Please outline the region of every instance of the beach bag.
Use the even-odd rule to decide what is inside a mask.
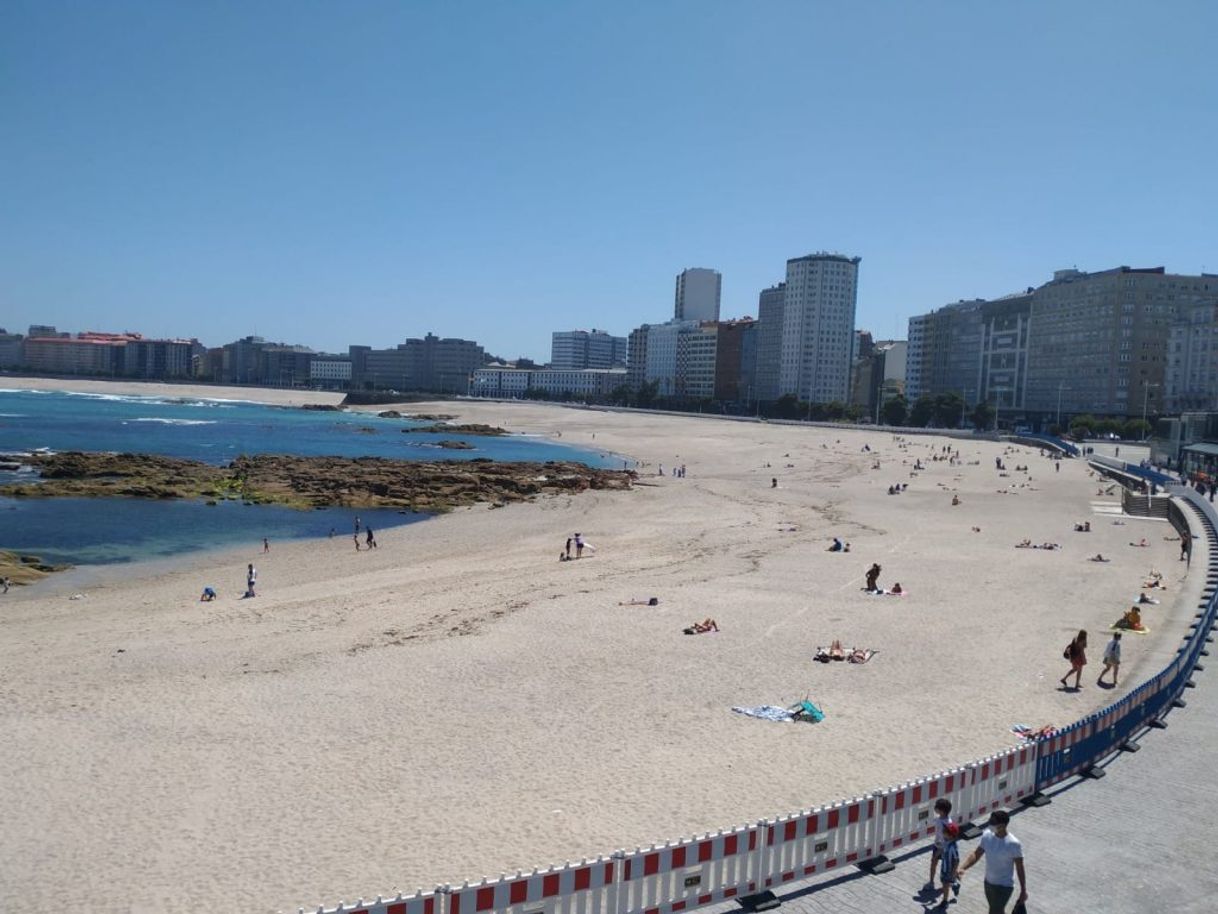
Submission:
[[[1071,660],[1073,655],[1074,642],[1072,640],[1065,648],[1063,652],[1063,659]]]

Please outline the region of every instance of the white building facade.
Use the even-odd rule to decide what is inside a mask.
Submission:
[[[719,320],[722,279],[721,274],[716,270],[704,268],[687,268],[676,277],[674,309],[674,321],[715,321]]]
[[[859,258],[825,253],[818,253],[788,260],[784,294],[783,323],[779,379],[780,394],[794,394],[799,400],[816,403],[848,402],[849,397]]]

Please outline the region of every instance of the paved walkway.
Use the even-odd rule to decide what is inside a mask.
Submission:
[[[1218,652],[1201,660],[1207,670],[1193,674],[1196,688],[1184,691],[1187,708],[1170,711],[1167,730],[1151,730],[1139,739],[1140,751],[1118,754],[1104,763],[1105,776],[1097,780],[1069,780],[1050,791],[1051,806],[1015,811],[1009,831],[1024,843],[1031,914],[1159,914],[1211,914],[1218,911],[1218,812],[1209,780],[1218,769]],[[931,909],[920,892],[929,871],[929,845],[891,858],[897,869],[875,877],[853,869],[820,880],[786,885],[779,896],[786,914],[919,914]],[[960,898],[949,906],[949,914],[985,914],[982,864],[967,873]],[[714,914],[740,910],[734,903],[708,908]],[[975,842],[961,842],[962,860],[975,846]]]

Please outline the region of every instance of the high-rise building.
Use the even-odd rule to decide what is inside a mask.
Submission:
[[[1162,411],[1169,331],[1180,315],[1195,305],[1218,301],[1218,276],[1167,274],[1163,267],[1137,269],[1123,266],[1092,274],[1073,269],[1056,271],[1052,280],[1033,291],[1028,366],[1027,408],[1045,414],[1061,412],[1135,416]]]
[[[366,346],[349,346],[351,365],[351,386],[357,389],[379,388],[449,393],[464,393],[468,391],[472,373],[487,361],[484,350],[476,342],[453,338],[439,338],[429,332],[425,337],[408,339],[392,349],[376,350]]]
[[[850,389],[850,364],[853,342],[859,258],[825,253],[818,253],[788,260],[784,294],[782,343],[779,380],[780,394],[794,394],[799,400],[818,403],[848,402]]]
[[[613,336],[604,331],[594,329],[552,332],[551,367],[560,370],[606,369],[617,366],[624,367],[626,363],[627,341],[625,337]]]
[[[705,268],[687,268],[676,277],[674,321],[715,321],[719,320],[722,277],[718,271]]]
[[[722,321],[718,324],[718,333],[715,364],[714,398],[720,401],[750,404],[756,401],[757,335],[758,321],[747,317],[738,320]]]
[[[1169,330],[1164,396],[1166,410],[1172,412],[1197,411],[1218,411],[1218,305],[1209,302],[1184,306]],[[1203,275],[1207,280],[1218,281],[1218,276]]]
[[[779,398],[780,363],[782,348],[783,314],[786,282],[761,291],[759,295],[756,337],[755,399],[764,402],[771,402]]]
[[[647,364],[647,344],[650,325],[645,324],[631,331],[628,340],[627,367],[626,382],[630,389],[635,391],[639,390],[647,380],[646,372]]]

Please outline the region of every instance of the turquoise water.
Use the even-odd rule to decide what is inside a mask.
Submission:
[[[599,467],[622,466],[618,457],[557,445],[545,439],[520,436],[494,438],[448,434],[403,434],[401,428],[427,423],[378,418],[375,414],[313,411],[273,407],[244,401],[7,390],[0,389],[0,453],[26,453],[41,449],[153,453],[224,465],[240,454],[283,453],[307,456],[376,456],[416,461],[461,460],[484,457],[500,461],[572,460]],[[226,502],[211,507],[201,502],[128,499],[0,499],[0,548],[40,556],[45,560],[80,565],[110,564],[249,543],[327,536],[331,528],[350,537],[355,510],[345,509],[310,511]],[[361,519],[375,530],[423,520],[425,516],[392,510],[358,511]],[[438,448],[437,441],[448,438],[467,441],[475,449],[456,451]],[[27,475],[0,470],[0,483],[31,478]]]

